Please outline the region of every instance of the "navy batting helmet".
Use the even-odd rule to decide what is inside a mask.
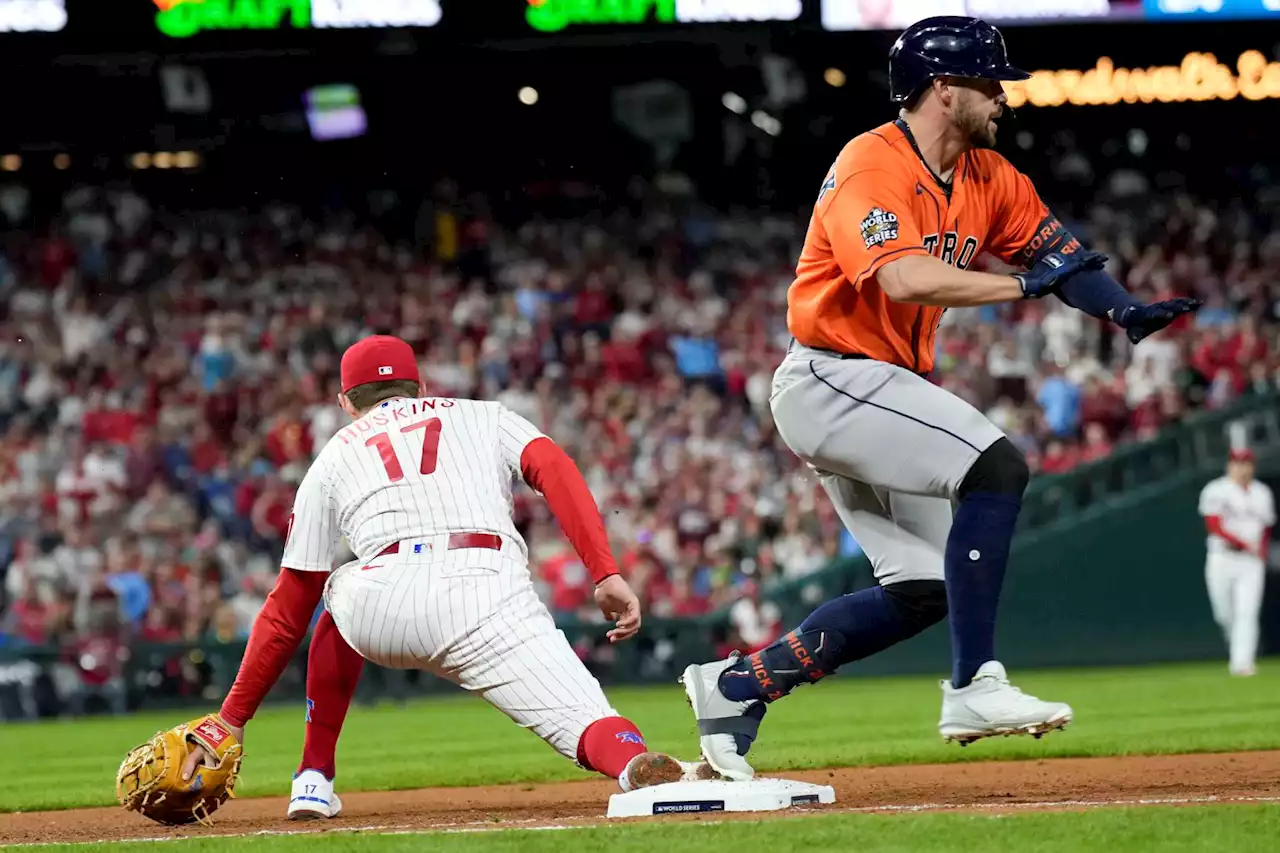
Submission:
[[[1003,37],[995,27],[977,18],[957,16],[940,16],[923,19],[906,29],[895,42],[889,53],[890,98],[893,103],[906,103],[937,76],[1002,80],[1026,80],[1032,75],[1009,64]]]

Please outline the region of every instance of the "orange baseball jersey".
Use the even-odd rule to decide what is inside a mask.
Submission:
[[[1027,178],[1000,155],[990,150],[970,150],[957,163],[948,192],[924,163],[904,122],[895,120],[854,138],[842,149],[820,189],[793,284],[788,291],[788,327],[797,341],[806,346],[866,356],[927,374],[934,364],[934,339],[944,308],[890,301],[876,281],[876,272],[886,263],[910,255],[932,255],[958,268],[967,269],[979,252],[986,251],[1009,263],[1024,263],[1063,232]]]

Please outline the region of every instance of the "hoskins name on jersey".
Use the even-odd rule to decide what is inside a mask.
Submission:
[[[409,400],[407,408],[390,408],[389,401],[359,420],[339,431],[336,437],[341,439],[345,444],[350,444],[359,438],[362,434],[372,432],[375,428],[404,420],[427,411],[435,411],[438,407],[442,409],[454,407],[456,402],[450,399],[432,399]]]

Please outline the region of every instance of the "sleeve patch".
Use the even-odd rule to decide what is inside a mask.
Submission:
[[[821,204],[827,194],[835,190],[837,180],[835,167],[833,167],[822,184],[820,190],[817,200],[817,204]]]
[[[893,213],[877,207],[871,209],[860,225],[861,234],[867,249],[883,245],[889,241],[897,239],[899,235],[899,221],[897,216]]]

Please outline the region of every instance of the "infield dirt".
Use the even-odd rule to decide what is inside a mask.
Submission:
[[[1159,802],[1280,799],[1280,750],[1244,753],[1063,759],[850,768],[766,774],[832,785],[836,790],[836,809],[1014,809],[1027,804],[1065,808],[1094,807],[1153,799]],[[456,788],[435,788],[390,792],[342,793],[344,811],[338,818],[321,824],[288,822],[284,817],[287,801],[282,798],[233,799],[215,815],[213,827],[166,828],[116,807],[0,815],[0,844],[103,841],[245,834],[267,831],[358,829],[411,830],[593,824],[602,821],[609,795],[618,790],[609,780]],[[686,817],[644,819],[697,819]]]

